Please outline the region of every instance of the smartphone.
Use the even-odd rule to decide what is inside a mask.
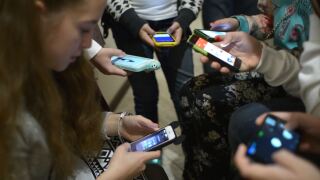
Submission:
[[[113,56],[111,59],[111,63],[116,66],[122,69],[134,72],[138,72],[145,71],[147,72],[156,70],[160,68],[161,66],[158,60],[148,58],[130,55],[126,55],[122,57],[117,56]]]
[[[242,61],[238,58],[234,56],[220,48],[209,42],[203,38],[195,34],[192,34],[188,39],[188,43],[192,46],[194,50],[208,57],[212,60],[216,60],[217,61],[223,66],[225,66],[235,72],[239,72],[240,67]]]
[[[300,135],[296,132],[285,128],[285,122],[277,117],[272,115],[267,115],[265,119],[263,124],[256,133],[252,140],[248,144],[247,156],[251,157],[255,161],[267,164],[273,163],[272,156],[273,153],[283,148],[293,152],[297,150],[300,140]]]
[[[220,38],[216,38],[220,36],[225,36],[226,34],[226,32],[213,31],[209,30],[199,29],[195,29],[194,32],[194,34],[198,35],[199,37],[203,38],[209,42],[217,42],[223,40]]]
[[[170,125],[167,126],[153,133],[135,141],[130,144],[131,147],[131,151],[144,151],[142,152],[149,151],[158,150],[165,146],[170,144],[174,142],[174,141],[177,137],[175,132],[172,126]]]
[[[155,46],[160,47],[172,47],[177,45],[177,43],[175,39],[171,34],[164,32],[156,32],[152,37],[153,43],[154,41]]]
[[[215,31],[231,31],[233,27],[232,26],[231,24],[227,23],[223,23],[221,24],[211,25],[211,29]]]

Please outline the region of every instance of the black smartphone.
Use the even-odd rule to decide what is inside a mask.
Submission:
[[[233,71],[235,72],[239,72],[239,71],[242,61],[238,58],[234,56],[222,49],[209,42],[203,38],[195,34],[194,34],[189,37],[188,42],[192,46],[194,50],[206,56],[211,60],[217,61],[223,66],[227,67]]]
[[[223,40],[220,38],[217,37],[224,36],[226,35],[226,32],[213,31],[209,30],[201,29],[195,29],[194,32],[194,34],[198,35],[198,36],[203,38],[209,42],[217,42]]]
[[[255,135],[252,140],[248,144],[247,156],[251,157],[255,161],[267,164],[273,163],[272,156],[273,153],[283,148],[293,152],[297,150],[300,140],[300,135],[296,132],[285,128],[285,122],[277,117],[272,115],[267,115],[262,126],[257,131]]]
[[[131,143],[130,144],[131,151],[140,151],[144,152],[149,151],[158,150],[165,146],[170,144],[174,142],[174,141],[177,137],[173,127],[170,125],[167,126],[153,133],[146,136]]]

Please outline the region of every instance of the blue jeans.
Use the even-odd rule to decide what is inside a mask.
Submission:
[[[147,45],[138,37],[134,37],[127,31],[125,27],[117,23],[111,25],[114,38],[118,48],[129,54],[151,58],[153,58],[153,53],[155,52],[159,60],[168,85],[169,91],[176,110],[178,110],[178,94],[183,84],[188,80],[193,77],[194,74],[192,56],[192,49],[186,42],[187,36],[183,37],[181,42],[178,46],[171,48],[161,48],[160,51],[156,51],[151,47]],[[157,108],[159,93],[155,72],[141,72],[139,73],[134,73],[128,77],[133,90],[136,114],[142,115],[158,123],[158,112]],[[166,31],[167,28],[171,26],[173,19],[167,19],[169,20],[157,21],[148,21],[149,25],[156,31]]]

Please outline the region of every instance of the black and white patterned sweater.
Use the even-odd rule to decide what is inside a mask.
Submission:
[[[138,36],[138,33],[140,29],[146,22],[147,21],[143,19],[138,16],[134,9],[131,5],[129,0],[107,0],[107,10],[114,20],[125,26],[135,37]],[[178,22],[184,31],[185,33],[192,21],[195,20],[202,6],[203,0],[177,0],[177,6],[178,16],[173,20]]]

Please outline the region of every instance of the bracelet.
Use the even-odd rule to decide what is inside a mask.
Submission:
[[[249,28],[249,24],[247,18],[243,15],[239,15],[235,16],[232,16],[232,18],[234,18],[238,20],[239,24],[239,28],[241,31],[249,33],[250,29]]]
[[[124,141],[121,135],[120,130],[120,129],[122,126],[124,118],[128,113],[126,112],[122,112],[120,115],[117,128],[118,136],[122,144],[123,142],[124,144]]]

